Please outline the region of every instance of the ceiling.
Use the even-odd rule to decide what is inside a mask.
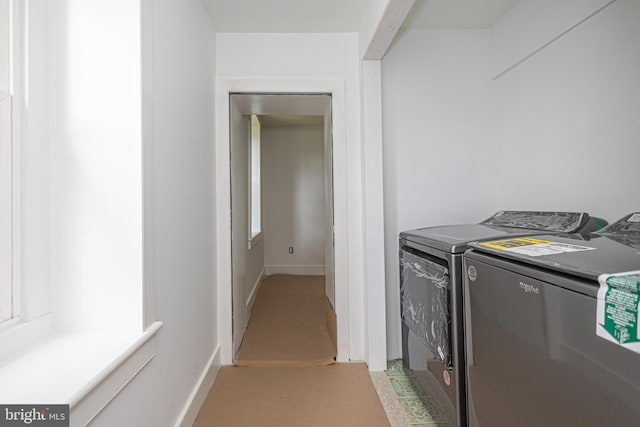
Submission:
[[[403,28],[418,29],[449,28],[489,28],[501,17],[521,0],[416,0],[414,6],[404,22]]]
[[[259,119],[262,127],[305,127],[310,126],[321,127],[324,123],[324,116],[311,116],[289,115],[262,115]]]
[[[368,0],[203,0],[212,18],[217,32],[246,33],[309,33],[358,32],[365,5]],[[488,28],[520,0],[416,0],[412,10],[403,24],[403,28],[419,29],[438,28]]]
[[[248,33],[318,33],[341,32],[358,32],[361,18],[366,0],[203,0],[211,15],[217,32]]]

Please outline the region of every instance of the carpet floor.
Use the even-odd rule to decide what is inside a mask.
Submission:
[[[375,390],[367,369],[363,363],[354,363],[315,367],[224,367],[220,370],[210,393],[202,407],[194,425],[196,427],[233,426],[304,426],[308,427],[323,426],[368,427],[389,426],[386,414]]]
[[[235,366],[321,366],[334,363],[336,348],[331,330],[331,318],[335,316],[329,306],[324,289],[324,276],[301,276],[273,275],[264,280],[258,292]]]

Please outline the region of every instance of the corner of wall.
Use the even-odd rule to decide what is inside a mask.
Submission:
[[[218,344],[198,379],[175,423],[175,427],[192,427],[200,410],[206,399],[221,368],[220,345]]]

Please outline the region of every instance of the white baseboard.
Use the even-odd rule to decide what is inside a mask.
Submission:
[[[265,266],[265,272],[267,276],[275,274],[300,275],[319,276],[325,275],[325,265],[310,265],[305,266],[295,265],[293,266]]]
[[[262,282],[265,276],[265,268],[263,268],[261,272],[253,286],[252,290],[246,303],[246,307],[248,315],[248,317],[250,317],[251,311],[252,308],[259,289]]]
[[[218,345],[210,358],[187,401],[178,418],[175,425],[177,427],[191,427],[194,423],[200,410],[210,391],[221,366],[220,359],[220,345]]]

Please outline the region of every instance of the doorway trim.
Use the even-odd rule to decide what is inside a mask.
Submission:
[[[231,211],[230,148],[230,95],[236,93],[259,94],[331,94],[333,141],[335,251],[335,309],[337,320],[337,362],[349,361],[350,349],[349,325],[362,323],[362,319],[351,319],[349,307],[348,269],[347,187],[346,110],[345,81],[338,79],[246,79],[216,78],[215,103],[215,154],[216,248],[217,309],[218,335],[222,364],[231,364],[233,360],[232,311]]]

